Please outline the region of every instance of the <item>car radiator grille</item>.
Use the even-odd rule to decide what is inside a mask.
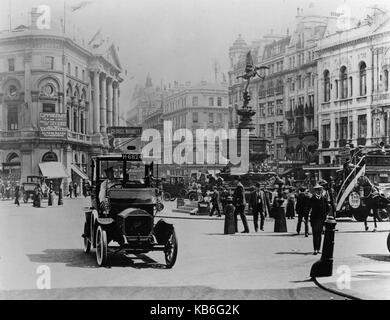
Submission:
[[[121,218],[119,221],[120,227],[124,235],[129,237],[132,236],[149,236],[152,230],[153,226],[153,221],[150,216],[135,215],[133,216],[129,216],[124,219]]]

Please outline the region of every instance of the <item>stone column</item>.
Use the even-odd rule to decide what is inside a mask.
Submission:
[[[106,127],[107,123],[106,110],[106,75],[102,73],[100,79],[100,93],[101,91],[100,100],[100,131],[102,134],[106,134]]]
[[[334,145],[329,147],[336,147],[336,128],[335,117],[335,113],[331,113],[330,116],[330,122],[331,120],[330,129],[330,142]]]
[[[94,71],[90,74],[92,74],[93,94],[93,105],[91,109],[93,109],[93,133],[96,134],[100,133],[100,106],[99,95],[100,97],[99,90],[99,76],[98,71]]]
[[[359,145],[357,144],[358,134],[358,118],[357,111],[355,110],[353,110],[352,115],[352,142],[355,146]]]
[[[118,84],[115,80],[113,83],[113,126],[117,126],[119,125],[118,120]]]
[[[111,77],[108,77],[107,80],[107,126],[110,127],[113,125],[113,85],[112,87],[113,82]]]
[[[26,52],[24,56],[24,67],[25,73],[24,77],[25,83],[24,81],[25,90],[24,101],[26,105],[24,111],[25,111],[25,115],[24,117],[25,123],[22,124],[23,128],[27,129],[28,130],[33,130],[34,126],[38,125],[37,124],[32,122],[36,119],[34,119],[33,114],[33,104],[31,90],[32,90],[31,85],[32,83],[31,74],[32,52]]]
[[[372,133],[372,113],[370,107],[369,107],[367,111],[367,117],[366,115],[367,121],[367,135],[366,137],[367,141],[367,145],[369,146],[371,145]]]

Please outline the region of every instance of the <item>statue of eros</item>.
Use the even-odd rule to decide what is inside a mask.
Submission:
[[[257,75],[260,79],[264,80],[265,76],[264,74],[260,74],[258,71],[262,70],[269,69],[268,67],[264,66],[262,66],[258,67],[254,66],[253,58],[250,51],[249,50],[246,56],[246,63],[245,74],[237,77],[237,79],[242,78],[247,81],[247,83],[245,87],[243,95],[244,95],[244,107],[246,107],[250,100],[248,89],[250,82],[251,78],[255,78]]]

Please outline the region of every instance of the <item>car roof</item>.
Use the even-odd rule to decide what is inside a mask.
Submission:
[[[122,154],[114,153],[116,154],[108,154],[100,155],[92,157],[92,159],[97,160],[109,160],[114,161],[118,160],[123,161],[123,157]],[[150,163],[154,161],[156,162],[161,159],[159,158],[147,156],[142,156],[142,154],[141,153],[142,161],[138,161],[126,160],[128,162],[135,162]]]

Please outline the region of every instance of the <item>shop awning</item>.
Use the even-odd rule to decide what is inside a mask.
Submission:
[[[80,168],[73,164],[71,164],[71,169],[78,175],[83,179],[85,180],[89,180],[89,178]]]
[[[39,163],[39,167],[43,176],[46,178],[51,179],[63,178],[67,178],[68,176],[62,163],[60,162],[45,162],[43,163]]]

